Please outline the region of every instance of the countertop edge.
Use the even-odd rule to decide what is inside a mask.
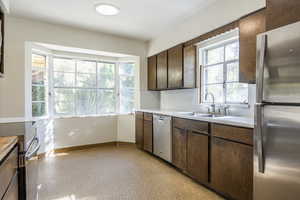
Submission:
[[[203,121],[207,122],[233,126],[247,128],[253,129],[254,127],[254,123],[248,122],[250,123],[245,122],[237,121],[230,120],[218,117],[219,118],[215,118],[197,117],[189,116],[181,114],[178,114],[180,111],[176,113],[176,111],[160,111],[156,110],[138,109],[140,110],[135,110],[137,111],[149,113],[157,114],[175,117],[186,119],[194,120],[199,121]],[[240,118],[248,119],[249,118],[243,117]],[[251,120],[250,117],[249,120]]]

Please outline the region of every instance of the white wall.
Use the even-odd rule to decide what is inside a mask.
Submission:
[[[132,115],[119,115],[118,118],[118,127],[117,125],[118,130],[117,133],[118,133],[117,137],[117,141],[122,142],[136,143],[135,142],[135,117],[132,113]]]
[[[148,54],[149,56],[153,55],[178,44],[189,40],[208,32],[222,26],[234,21],[247,14],[257,10],[266,6],[265,0],[219,0],[192,17],[189,18],[184,22],[174,27],[170,27],[169,30],[163,33],[158,37],[152,40],[149,44]]]
[[[25,51],[25,42],[28,41],[52,44],[102,51],[121,53],[129,55],[139,56],[141,65],[140,72],[142,77],[147,77],[146,62],[147,43],[141,41],[105,34],[83,30],[65,26],[51,24],[30,20],[12,17],[6,17],[5,42],[5,53],[4,57],[5,71],[5,77],[0,80],[0,118],[13,118],[24,117],[25,107],[24,79]],[[147,79],[143,78],[140,83],[141,97],[141,108],[154,107],[159,107],[159,94],[150,92],[149,93],[156,100],[152,101],[142,101],[147,98],[148,92],[146,91]]]

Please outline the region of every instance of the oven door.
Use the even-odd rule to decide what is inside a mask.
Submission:
[[[38,196],[37,195],[38,190],[37,189],[38,185],[37,180],[38,182],[38,174],[39,166],[38,162],[37,153],[40,147],[40,143],[38,138],[36,136],[32,141],[25,155],[26,178],[26,199],[29,200],[37,200]]]

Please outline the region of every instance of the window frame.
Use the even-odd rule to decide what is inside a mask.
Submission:
[[[236,105],[249,106],[249,95],[247,101],[248,102],[235,102],[227,101],[227,88],[226,84],[235,83],[239,83],[239,80],[235,81],[227,81],[227,66],[232,63],[238,63],[239,65],[239,58],[226,61],[226,46],[233,44],[237,42],[239,43],[239,38],[236,36],[232,36],[228,38],[226,36],[226,32],[223,40],[221,35],[216,42],[212,41],[213,42],[208,42],[209,44],[208,45],[204,45],[198,44],[197,49],[197,54],[198,58],[197,60],[199,64],[200,79],[199,104],[210,104],[213,102],[209,101],[205,101],[205,89],[207,85],[222,85],[223,91],[223,102],[218,102],[215,104],[226,105]],[[224,65],[222,66],[223,72],[223,82],[221,83],[210,83],[204,82],[208,79],[205,77],[205,68],[210,67],[216,66],[219,65]],[[207,64],[208,55],[207,51],[219,48],[223,46],[223,55],[224,57],[222,62],[219,62],[211,64]]]
[[[26,106],[26,118],[29,119],[34,120],[50,118],[61,118],[84,117],[89,117],[125,114],[130,114],[134,112],[134,111],[127,113],[120,113],[120,82],[119,65],[122,63],[133,63],[136,71],[137,64],[136,61],[108,61],[104,59],[87,58],[83,58],[75,56],[68,56],[57,54],[48,53],[47,51],[43,51],[35,50],[32,45],[28,45],[28,52],[26,52],[26,62],[28,66],[29,64],[28,70],[26,73],[26,82],[25,87],[27,88],[30,84],[30,91],[26,89],[26,98],[30,103],[30,108]],[[77,79],[77,61],[81,61],[96,62],[96,88],[84,87],[77,87],[76,80],[73,89],[92,89],[96,90],[96,98],[98,98],[98,90],[113,90],[115,101],[114,107],[115,111],[110,113],[98,113],[98,106],[96,103],[96,110],[95,114],[77,114],[76,110],[77,104],[77,95],[75,91],[74,98],[74,113],[70,115],[61,115],[55,113],[55,105],[54,88],[59,88],[54,85],[54,58],[68,59],[75,60],[76,70],[74,73],[75,75],[75,79]],[[46,99],[47,99],[46,106],[47,104],[46,111],[47,115],[39,117],[33,117],[32,112],[32,104],[33,102],[31,97],[32,95],[32,60],[31,58],[32,54],[36,54],[46,56],[47,62],[46,68],[48,81]],[[98,67],[98,63],[103,63],[114,64],[114,88],[102,88],[98,87]],[[134,86],[134,108],[137,104],[136,91]],[[135,73],[134,76],[134,85],[136,85],[137,78]],[[59,87],[60,88],[72,88],[70,87]]]

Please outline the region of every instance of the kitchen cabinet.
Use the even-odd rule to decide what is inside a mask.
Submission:
[[[157,56],[152,56],[148,58],[148,90],[156,90],[157,88]]]
[[[152,117],[153,118],[151,113],[144,113],[144,123],[143,130],[144,128],[143,141],[143,146],[144,150],[149,152],[152,153],[153,151],[153,121]]]
[[[196,55],[197,51],[196,47],[197,46],[192,45],[184,47],[183,52],[183,62],[184,60],[183,67],[183,71],[184,69],[183,76],[183,87],[186,88],[195,88],[196,86]]]
[[[253,146],[248,144],[243,144],[250,140],[245,136],[250,133],[249,137],[253,135],[252,130],[251,132],[247,129],[233,127],[229,126],[217,125],[213,124],[212,127],[211,158],[211,186],[217,191],[230,198],[240,200],[252,200],[253,192]],[[224,134],[220,132],[222,132],[222,128],[227,128]],[[235,139],[235,134],[240,135]],[[230,135],[230,130],[232,131]]]
[[[181,170],[185,171],[184,170],[186,169],[187,161],[187,152],[186,154],[187,148],[187,134],[185,130],[184,129],[180,129],[176,127],[173,127],[172,140],[172,161],[173,165],[174,165]]]
[[[243,83],[255,83],[256,77],[256,36],[261,33],[265,32],[265,22],[266,24],[265,15],[265,8],[259,11],[249,15],[239,20],[239,36],[240,48],[239,81]]]
[[[298,0],[267,0],[266,3],[267,8],[266,13],[266,29],[268,30],[272,30],[280,27],[286,25],[299,21],[300,21],[300,1]]]
[[[143,129],[144,129],[143,127],[144,125],[143,112],[136,112],[135,123],[136,131],[135,129],[136,137],[136,144],[139,149],[143,149]]]
[[[173,121],[173,164],[180,169],[196,180],[203,183],[207,183],[209,179],[208,175],[209,167],[209,134],[208,136],[209,129],[209,125],[207,122],[203,122],[178,118],[174,118]]]
[[[168,64],[167,55],[167,51],[165,51],[157,55],[157,89],[160,90],[167,89],[168,87]]]
[[[183,45],[181,44],[169,49],[168,50],[168,88],[171,89],[179,89],[183,87]]]

